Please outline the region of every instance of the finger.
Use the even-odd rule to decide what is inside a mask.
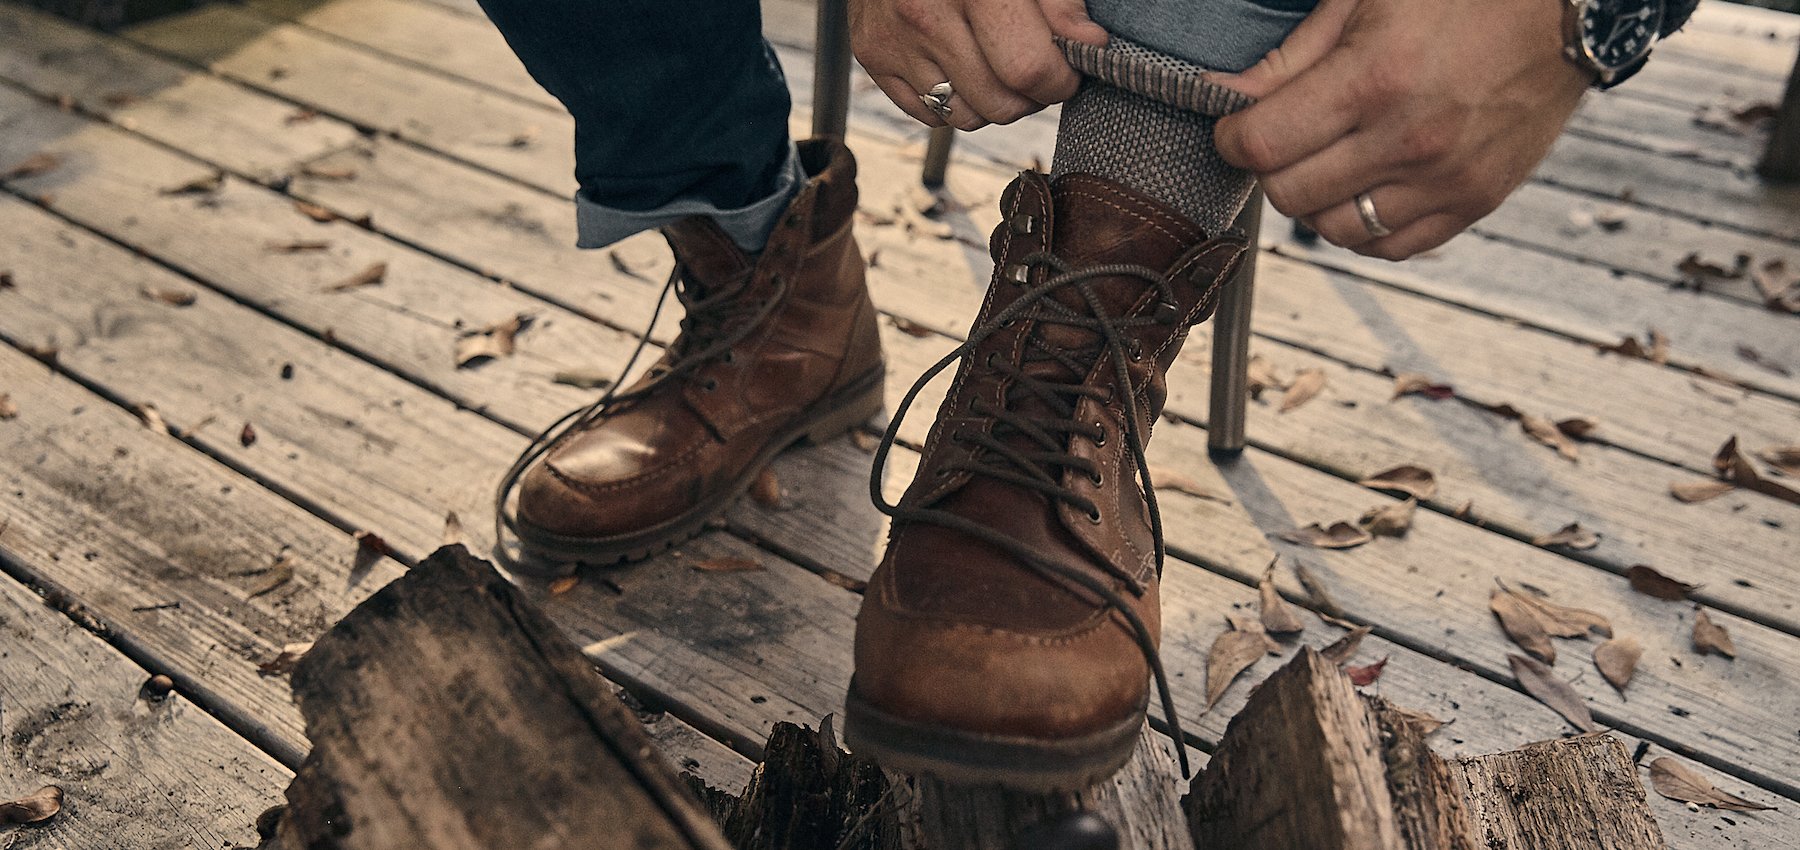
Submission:
[[[1075,92],[1081,80],[1052,40],[1051,28],[1037,0],[990,0],[990,2],[972,4],[968,10],[973,36],[997,80],[1012,92],[1040,105],[1064,101]]]
[[[942,78],[950,80],[965,112],[972,108],[976,118],[995,123],[1004,124],[1041,110],[1044,105],[1015,91],[1001,81],[990,66],[968,24],[946,28],[937,34],[931,45],[937,63],[949,75]],[[971,117],[953,114],[950,123],[964,129],[963,120]],[[1044,42],[1049,45],[1046,28]]]
[[[1357,207],[1354,196],[1306,219],[1307,224],[1321,236],[1334,245],[1353,249],[1397,235],[1439,212],[1441,205],[1435,192],[1427,192],[1411,185],[1386,184],[1365,191],[1377,212],[1377,220],[1390,231],[1390,236],[1378,237],[1371,231]]]
[[[1215,134],[1215,145],[1226,162],[1261,175],[1277,172],[1319,151],[1356,128],[1366,104],[1350,87],[1361,61],[1346,49],[1338,49],[1256,104],[1219,121]]]
[[[1329,144],[1326,148],[1276,172],[1259,178],[1269,202],[1279,211],[1290,218],[1303,218],[1316,215],[1338,204],[1357,193],[1397,178],[1402,170],[1386,160],[1384,144],[1376,134],[1363,130],[1353,130],[1347,135]]]
[[[1207,80],[1236,90],[1258,100],[1265,97],[1321,60],[1339,43],[1355,3],[1327,0],[1309,13],[1281,44],[1250,68],[1238,74],[1222,73],[1207,74]]]
[[[900,77],[889,75],[871,75],[872,79],[899,109],[911,117],[928,126],[934,127],[945,126],[946,122],[940,118],[922,102],[918,91],[909,83]]]
[[[1060,37],[1101,47],[1105,46],[1110,38],[1108,32],[1088,16],[1086,0],[1042,0],[1041,7],[1052,33]]]
[[[1462,232],[1471,223],[1465,216],[1449,213],[1439,213],[1421,219],[1410,226],[1387,237],[1362,244],[1353,249],[1359,254],[1394,261],[1399,261],[1439,247]]]

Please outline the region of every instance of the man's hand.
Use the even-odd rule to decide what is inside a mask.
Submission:
[[[948,124],[971,131],[989,123],[1006,124],[1074,94],[1080,81],[1052,40],[1053,35],[1103,46],[1107,33],[1087,17],[1085,0],[851,0],[849,8],[854,53],[876,83],[901,109],[927,125],[940,126],[946,123],[922,103],[920,94],[947,80],[954,88]]]
[[[1562,57],[1560,0],[1324,0],[1278,48],[1242,75],[1214,75],[1214,80],[1260,99],[1257,104],[1220,122],[1215,139],[1225,160],[1257,173],[1272,204],[1285,215],[1302,219],[1332,243],[1369,255],[1397,261],[1441,244],[1496,208],[1532,171],[1555,140],[1593,78]],[[1353,198],[1367,192],[1391,236],[1374,237],[1359,214]]]

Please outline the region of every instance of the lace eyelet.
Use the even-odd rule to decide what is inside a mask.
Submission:
[[[733,363],[735,359],[735,355],[733,351],[727,349],[720,357],[720,363],[730,364]]]
[[[997,356],[997,352],[990,351],[984,359],[983,362],[984,368],[995,369],[995,360]]]
[[[713,377],[707,377],[701,385],[702,392],[713,392],[717,390],[719,386],[718,380]]]
[[[1102,517],[1098,509],[1090,511],[1087,515],[1087,518],[1091,524],[1098,525],[1102,522]]]
[[[1095,447],[1104,447],[1107,443],[1106,432],[1101,422],[1095,421],[1093,425],[1100,435],[1092,440]]]
[[[1093,486],[1098,487],[1103,486],[1104,478],[1102,474],[1098,472],[1093,472],[1087,476],[1089,481]]]
[[[1013,283],[1020,285],[1025,285],[1029,283],[1030,275],[1030,267],[1024,264],[1015,264],[1008,267],[1005,273],[1006,278]]]
[[[1036,228],[1036,221],[1031,215],[1024,213],[1017,213],[1010,220],[1010,228],[1015,235],[1030,235]]]
[[[1173,324],[1181,318],[1180,308],[1175,304],[1167,302],[1159,302],[1155,308],[1154,313],[1154,320],[1162,324]]]

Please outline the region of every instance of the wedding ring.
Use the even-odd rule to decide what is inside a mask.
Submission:
[[[1371,236],[1378,239],[1391,235],[1393,231],[1382,223],[1378,215],[1373,201],[1368,193],[1360,193],[1355,196],[1355,205],[1362,221]]]

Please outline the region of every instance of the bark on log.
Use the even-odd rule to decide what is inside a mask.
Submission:
[[[1659,850],[1666,846],[1650,812],[1637,769],[1623,744],[1608,735],[1591,735],[1533,745],[1519,750],[1459,760],[1453,767],[1484,847],[1494,850],[1587,850],[1591,848],[1625,848]]]
[[[727,850],[726,841],[628,711],[577,648],[492,568],[459,546],[446,547],[366,601],[315,643],[293,674],[293,688],[314,747],[287,792],[289,804],[276,829],[279,846],[291,850],[390,850],[407,846],[435,850],[497,850],[501,848],[635,848],[663,850]]]

